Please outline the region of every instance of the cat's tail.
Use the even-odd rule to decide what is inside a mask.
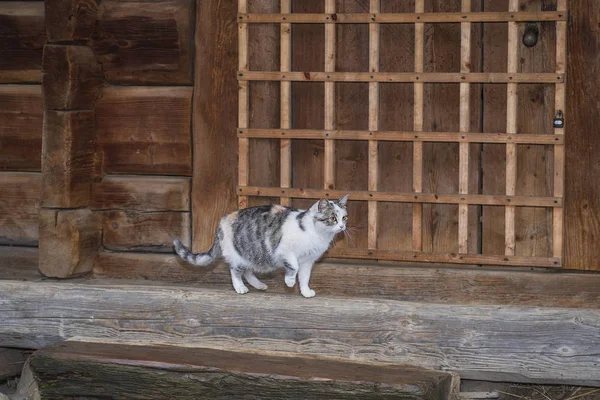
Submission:
[[[173,243],[176,253],[185,261],[195,266],[207,266],[214,262],[221,254],[220,244],[219,241],[215,241],[215,242],[209,251],[204,253],[194,253],[186,247],[183,244],[179,239],[175,239]]]

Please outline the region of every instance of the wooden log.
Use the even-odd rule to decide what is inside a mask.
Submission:
[[[44,12],[44,3],[40,1],[14,1],[6,2],[2,1],[0,5],[0,83],[41,82],[42,53],[46,38]]]
[[[159,174],[170,175],[192,175],[191,138],[192,87],[109,87],[104,90],[103,96],[96,105],[98,142],[103,154],[104,172],[111,173]]]
[[[93,51],[86,46],[45,45],[44,50],[42,84],[44,95],[44,108],[51,110],[93,110],[97,99],[99,98],[103,83],[103,77],[101,67],[97,62]]]
[[[20,375],[22,369],[29,354],[27,351],[18,349],[4,348],[0,348],[0,380],[6,380]]]
[[[181,177],[151,177],[129,176],[108,176],[98,183],[94,183],[92,187],[92,197],[91,208],[98,210],[108,210],[112,209],[146,211],[190,211],[190,179]]]
[[[100,0],[50,0],[45,2],[46,30],[49,43],[84,41],[90,40],[98,17]]]
[[[27,171],[41,171],[41,157],[43,114],[41,85],[0,85],[0,170]]]
[[[71,399],[75,398],[130,399],[164,398],[177,399],[222,399],[227,398],[266,399],[349,398],[372,399],[416,399],[449,400],[458,399],[459,377],[453,373],[377,363],[363,363],[294,354],[255,353],[196,347],[161,346],[150,343],[130,344],[116,344],[110,341],[102,342],[68,341],[63,344],[50,346],[35,353],[30,363],[40,382],[40,390],[45,399]]]
[[[44,115],[44,124],[42,158],[42,203],[44,207],[65,208],[74,208],[89,205],[91,182],[93,176],[95,141],[95,119],[93,111],[53,111],[47,110]]]
[[[257,293],[239,296],[232,291],[128,285],[97,285],[89,283],[1,281],[0,300],[5,311],[0,331],[0,346],[38,348],[73,337],[110,337],[126,341],[151,341],[170,344],[225,346],[231,348],[307,353],[455,371],[464,379],[600,386],[600,376],[597,371],[598,355],[589,348],[600,336],[600,314],[594,309],[573,309],[528,307],[466,306],[411,303],[389,300],[324,297],[321,301],[306,300],[300,296]]]
[[[7,246],[0,246],[0,279],[19,280],[37,280],[42,277],[39,273],[38,269],[39,261],[39,251],[37,247]]]
[[[40,231],[40,263],[39,267],[41,273],[48,277],[65,278],[84,274],[91,271],[101,242],[101,221],[100,216],[87,209],[67,210],[61,210],[43,209],[40,213],[39,227]]]
[[[38,243],[38,216],[40,208],[41,190],[41,175],[38,173],[22,173],[4,172],[0,174],[0,244],[36,246]]]
[[[190,246],[190,212],[141,212],[119,211],[106,211],[103,216],[103,244],[106,249],[123,251],[173,252],[173,240],[178,237],[186,246]]]
[[[124,2],[114,0],[102,1],[102,15],[97,24],[90,44],[103,67],[107,81],[112,82],[135,84],[158,84],[187,85],[192,84],[191,51],[191,40],[193,29],[193,0],[131,1]]]

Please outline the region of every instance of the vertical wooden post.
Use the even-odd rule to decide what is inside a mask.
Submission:
[[[467,73],[471,72],[471,22],[461,22],[461,73]],[[469,166],[469,143],[459,143],[459,194],[468,194]],[[470,83],[460,83],[460,132],[469,132],[470,128]],[[469,206],[466,204],[459,204],[458,237],[459,244],[458,249],[458,253],[468,253],[468,214]],[[462,0],[462,12],[466,13],[471,11],[471,0]]]
[[[379,55],[380,25],[376,23],[369,25],[369,68],[370,72],[379,72]],[[369,104],[368,127],[370,131],[377,131],[379,119],[379,83],[372,81],[369,85]],[[379,168],[378,155],[378,142],[375,140],[370,140],[369,145],[368,187],[369,191],[377,191],[378,187],[378,172]],[[378,209],[376,200],[368,202],[368,248],[373,249],[377,249],[377,237],[378,231],[377,227]],[[380,0],[370,0],[370,13],[379,13],[380,9]]]
[[[325,189],[333,189],[335,186],[335,140],[325,140],[324,169],[324,185]],[[335,72],[336,45],[336,27],[334,23],[325,24],[325,72]],[[324,122],[324,129],[333,131],[335,118],[335,82],[325,82],[325,98],[324,105],[325,109]],[[335,14],[335,0],[325,0],[325,13],[331,14]]]
[[[553,194],[556,197],[564,197],[564,183],[565,151],[564,144],[554,146],[554,171]],[[556,21],[556,73],[565,73],[566,69],[566,39],[567,21]],[[563,207],[553,209],[553,225],[552,248],[552,257],[563,258]],[[557,83],[555,89],[555,112],[561,111],[565,113],[565,83]],[[559,0],[557,6],[557,11],[567,12],[567,0]],[[564,135],[564,127],[554,129],[555,135]]]
[[[422,142],[413,142],[413,191],[417,193],[422,192],[423,172],[423,146]],[[423,206],[420,202],[413,204],[413,222],[412,226],[413,234],[413,251],[422,251],[422,228]],[[424,56],[424,23],[415,23],[415,72],[419,73],[423,72]],[[423,130],[423,83],[414,83],[414,131],[418,132]],[[424,0],[415,0],[415,13],[424,13]]]
[[[248,138],[239,138],[239,145],[238,185],[242,186],[247,186],[249,177],[249,145]],[[239,86],[238,125],[240,129],[248,128],[249,122],[249,100],[248,81],[238,81]],[[248,27],[247,23],[239,23],[239,70],[244,71],[248,69]],[[247,0],[238,0],[238,13],[247,13]],[[238,196],[238,208],[244,208],[248,206],[248,200],[247,196]]]
[[[516,180],[517,156],[517,145],[509,142],[506,146],[506,194],[509,196],[515,196]],[[507,133],[512,134],[517,134],[517,110],[518,100],[516,83],[507,83]],[[518,22],[508,22],[508,56],[507,73],[516,73],[518,64]],[[515,255],[515,206],[505,206],[505,255]],[[519,0],[509,0],[509,12],[517,12]]]
[[[291,187],[291,139],[280,139],[280,187],[287,188]],[[282,23],[280,29],[280,70],[288,73],[291,69],[291,23]],[[281,81],[280,85],[280,125],[282,129],[291,129],[291,81]],[[291,13],[291,0],[281,0],[281,13]],[[291,198],[281,197],[280,204],[286,206],[291,206]]]

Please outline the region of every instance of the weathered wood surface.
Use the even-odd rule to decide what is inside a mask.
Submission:
[[[107,81],[132,84],[145,84],[156,83],[160,84],[185,85],[192,85],[191,49],[194,15],[194,2],[189,0],[140,1],[120,1],[110,0],[102,2],[102,14],[97,24],[90,44],[103,67]]]
[[[38,280],[43,276],[38,272],[39,259],[39,249],[35,247],[7,246],[0,246],[0,279],[17,280]]]
[[[87,209],[63,210],[43,209],[40,213],[39,225],[40,233],[40,239],[39,250],[40,254],[39,267],[41,273],[48,277],[63,278],[84,274],[92,270],[97,253],[101,244],[101,223],[100,216]]]
[[[46,37],[44,11],[44,1],[1,1],[0,6],[0,83],[41,82],[41,72],[43,47],[46,42]]]
[[[42,160],[42,203],[44,207],[65,208],[73,208],[87,206],[90,201],[90,192],[93,175],[95,144],[95,115],[93,111],[56,111],[46,110],[44,116]]]
[[[237,9],[237,2],[228,2],[221,4],[210,2],[198,2],[196,10],[195,57],[193,119],[194,166],[193,183],[193,249],[197,251],[212,244],[214,232],[222,216],[237,209],[237,197],[235,191],[237,179],[237,137],[232,134],[237,126],[238,94],[238,85],[236,79],[237,61],[237,31],[236,27]]]
[[[45,399],[139,399],[158,398],[181,399],[228,399],[232,398],[259,399],[357,398],[364,399],[416,399],[449,400],[458,398],[459,377],[450,373],[392,365],[361,363],[289,354],[282,355],[249,353],[197,347],[157,346],[147,342],[133,345],[104,342],[69,341],[37,351],[30,362],[40,382],[40,390]]]
[[[597,28],[599,21],[600,3],[577,0],[569,0],[570,21],[567,30],[567,73],[569,77],[567,84],[566,137],[565,214],[565,267],[570,269],[591,270],[600,270],[600,187],[597,183],[600,179],[600,137],[597,130],[600,125],[600,86],[590,84],[600,73],[600,32]]]
[[[114,209],[142,211],[190,211],[190,179],[182,177],[152,177],[130,176],[107,176],[100,182],[93,184],[91,208],[98,210],[107,210]]]
[[[547,272],[541,272],[447,268],[380,266],[361,265],[356,263],[337,262],[316,264],[311,277],[310,286],[320,295],[362,297],[417,302],[472,305],[503,305],[578,308],[600,308],[600,275]],[[132,254],[101,252],[94,267],[94,276],[101,278],[138,279],[168,282],[191,283],[195,286],[232,288],[228,266],[221,264],[202,268],[191,266],[174,255],[150,254]],[[273,273],[259,278],[269,286],[268,293],[292,293],[297,289],[288,289],[283,282],[283,271]]]
[[[104,90],[103,96],[96,105],[98,142],[103,154],[104,171],[111,173],[160,174],[169,175],[192,175],[191,135],[192,87],[109,87]],[[202,154],[206,153],[207,147],[202,147]]]
[[[377,299],[360,299],[327,297],[308,300],[297,295],[278,295],[261,292],[240,296],[224,290],[117,285],[3,281],[0,285],[0,302],[3,306],[3,322],[0,326],[0,346],[39,348],[72,337],[107,337],[134,341],[147,340],[162,343],[194,345],[199,343],[230,348],[295,352],[336,356],[361,360],[377,361],[454,371],[465,379],[538,383],[553,383],[600,386],[599,355],[592,349],[600,334],[600,312],[596,309],[437,305]]]
[[[41,157],[43,114],[41,85],[10,85],[0,85],[0,170],[27,171],[41,171]]]
[[[41,193],[41,174],[37,173],[28,173],[2,172],[0,175],[0,244],[21,245],[34,246],[38,244],[38,216],[40,207]]]
[[[86,46],[62,45],[46,45],[44,49],[42,83],[44,94],[44,108],[52,110],[93,110],[96,101],[100,96],[103,83],[102,67],[97,62],[92,49]]]
[[[99,8],[100,0],[49,0],[45,2],[46,30],[49,43],[86,41],[91,39],[99,12]]]
[[[24,364],[27,359],[29,352],[22,350],[18,349],[4,348],[0,348],[0,380],[4,380],[18,376],[20,374]]]
[[[108,211],[103,214],[103,232],[102,237],[104,248],[111,250],[128,251],[173,252],[173,238],[179,238],[188,247],[190,243],[190,212],[141,212],[119,211]]]

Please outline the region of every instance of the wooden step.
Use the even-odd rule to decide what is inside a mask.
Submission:
[[[500,306],[466,306],[416,303],[368,298],[316,297],[309,300],[295,294],[274,294],[255,292],[240,296],[227,289],[205,289],[125,284],[102,285],[91,280],[86,283],[0,281],[0,309],[3,313],[0,328],[0,346],[11,347],[38,348],[77,336],[102,338],[108,337],[131,341],[148,340],[156,343],[209,345],[232,349],[295,352],[416,366],[457,372],[463,379],[600,386],[600,357],[595,349],[600,333],[600,312],[596,309],[576,309]]]
[[[459,379],[455,374],[403,366],[375,363],[362,363],[296,354],[255,353],[198,347],[161,346],[150,343],[118,344],[109,341],[89,342],[74,340],[50,346],[36,352],[30,361],[39,382],[41,394],[44,399],[221,399],[410,399],[450,400],[458,399]]]

